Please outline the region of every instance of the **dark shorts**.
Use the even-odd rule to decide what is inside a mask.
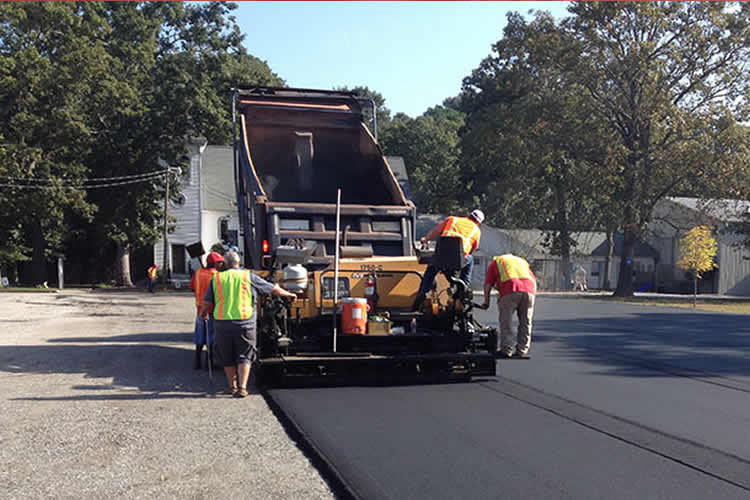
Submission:
[[[224,366],[228,366],[251,363],[254,359],[256,351],[256,331],[254,327],[244,327],[233,323],[227,320],[214,320],[215,344],[215,352],[218,357],[219,362]]]

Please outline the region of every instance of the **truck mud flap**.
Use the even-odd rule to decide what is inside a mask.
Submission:
[[[382,385],[466,382],[477,376],[496,376],[496,365],[494,357],[490,354],[468,353],[451,353],[389,356],[337,353],[322,353],[318,355],[286,356],[257,360],[254,369],[257,385],[262,388],[289,387],[311,387],[357,385]]]

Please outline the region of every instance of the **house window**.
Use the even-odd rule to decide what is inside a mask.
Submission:
[[[177,244],[171,245],[172,255],[172,271],[176,273],[182,274],[188,272],[186,266],[186,250],[185,245]]]
[[[238,246],[238,231],[236,230],[229,229],[229,217],[223,217],[219,219],[219,238],[221,242],[227,246]]]
[[[218,222],[219,222],[218,228],[219,232],[218,237],[220,241],[225,241],[227,237],[229,229],[229,219],[226,217],[221,217]]]

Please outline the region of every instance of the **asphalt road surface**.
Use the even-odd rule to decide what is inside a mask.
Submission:
[[[539,297],[530,360],[499,360],[498,377],[465,384],[421,386],[273,390],[270,396],[342,482],[348,494],[365,499],[406,498],[451,499],[733,499],[750,498],[750,324],[747,316],[722,314],[585,300]],[[495,305],[489,312],[479,314],[482,321],[497,324]]]

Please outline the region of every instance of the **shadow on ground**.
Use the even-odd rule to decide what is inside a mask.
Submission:
[[[593,363],[605,365],[607,374],[644,377],[654,377],[670,375],[742,377],[750,375],[750,322],[746,316],[705,313],[689,313],[637,311],[625,315],[590,317],[591,310],[586,310],[587,317],[558,319],[542,319],[535,321],[533,343],[557,342],[572,356]]]
[[[0,350],[0,372],[19,374],[43,374],[52,377],[56,374],[84,374],[92,383],[71,386],[72,395],[56,397],[30,397],[21,399],[34,400],[114,400],[169,398],[191,398],[202,397],[224,388],[226,384],[221,368],[214,368],[212,384],[209,380],[207,370],[192,370],[193,354],[192,333],[165,332],[161,333],[146,333],[108,337],[88,337],[52,339],[49,344],[20,346],[16,345],[4,346]],[[162,345],[177,342],[184,344],[177,346]],[[96,384],[93,379],[107,379]]]

